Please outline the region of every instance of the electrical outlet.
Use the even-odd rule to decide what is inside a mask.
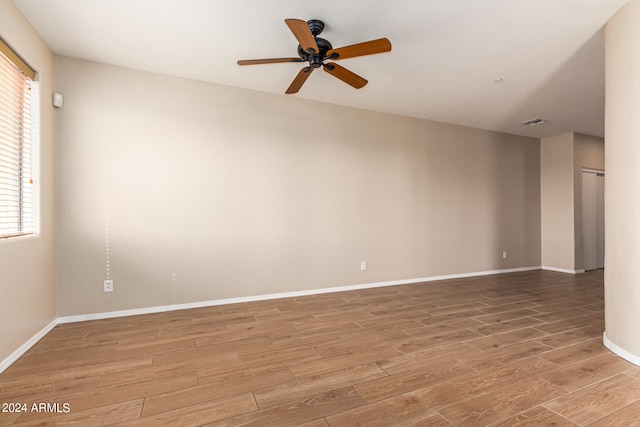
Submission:
[[[109,279],[108,280],[104,280],[104,291],[105,293],[109,292],[113,292],[114,289],[113,284],[113,280]]]
[[[365,261],[361,261],[361,266],[360,264],[361,270],[362,271],[363,271],[367,269],[367,262]]]
[[[503,259],[507,259],[508,257],[508,253],[507,251],[503,251],[502,254]]]

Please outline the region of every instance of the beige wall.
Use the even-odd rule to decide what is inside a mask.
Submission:
[[[637,329],[640,324],[640,276],[638,267],[640,258],[640,175],[638,164],[640,157],[640,77],[640,0],[632,0],[618,12],[606,26],[605,37],[606,91],[605,138],[607,142],[605,168],[607,173],[605,183],[605,229],[606,248],[605,271],[605,342],[636,363],[640,363],[640,336]]]
[[[574,143],[573,132],[552,137],[540,140],[541,152],[541,258],[543,267],[574,271],[575,267],[574,204]]]
[[[40,222],[41,232],[39,236],[0,240],[0,363],[55,318],[56,303],[55,298],[54,185],[53,159],[54,155],[54,114],[51,100],[54,78],[54,58],[52,53],[19,12],[10,0],[0,0],[0,36],[10,45],[37,71],[40,84],[40,106],[41,110],[40,127],[40,180],[35,182],[40,185]]]
[[[574,217],[575,243],[575,270],[584,270],[583,251],[583,233],[582,210],[582,169],[586,168],[598,170],[604,170],[604,140],[601,138],[575,133],[574,138]]]
[[[604,139],[577,133],[567,133],[541,140],[541,255],[543,267],[574,272],[583,270],[582,213],[582,168],[604,169]]]
[[[540,265],[540,152],[538,140],[377,113],[123,69],[66,58],[57,58],[57,87],[65,96],[65,105],[58,115],[57,185],[58,243],[58,312],[61,316],[405,279]],[[102,292],[102,282],[106,274],[106,242],[108,233],[110,274],[116,289],[111,295]],[[368,261],[368,270],[360,271],[361,260]],[[509,251],[509,259],[502,260],[502,250]]]

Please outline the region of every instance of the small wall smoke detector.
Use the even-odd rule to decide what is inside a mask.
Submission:
[[[529,126],[536,126],[545,123],[545,120],[538,118],[535,118],[521,122],[522,125]]]

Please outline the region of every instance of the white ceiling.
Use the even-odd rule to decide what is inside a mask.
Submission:
[[[603,25],[628,0],[400,0],[396,1],[344,0],[305,1],[288,0],[13,0],[56,54],[136,69],[189,78],[266,92],[534,137],[544,137],[572,131],[599,136],[604,135],[604,104]],[[321,36],[337,47],[383,37],[390,39],[394,49],[389,53],[342,60],[340,64],[369,80],[369,84],[359,91],[326,73],[314,72],[297,95],[284,95],[286,89],[303,64],[296,63],[238,66],[235,60],[244,59],[296,56],[297,42],[284,23],[285,18],[320,19],[327,25]],[[535,117],[543,118],[548,123],[535,127],[522,126],[520,122]]]

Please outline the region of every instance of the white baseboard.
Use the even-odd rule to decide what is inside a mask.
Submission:
[[[324,294],[329,293],[349,291],[410,284],[462,278],[537,270],[541,270],[540,266],[528,267],[447,275],[370,283],[354,285],[289,292],[223,299],[171,305],[150,307],[118,311],[61,317],[57,318],[58,323],[73,323],[86,321],[147,314],[206,307],[250,302]]]
[[[612,342],[608,339],[605,331],[603,334],[603,344],[611,351],[615,354],[624,359],[640,367],[640,356],[637,356],[623,349]]]
[[[58,317],[29,340],[7,358],[0,363],[0,374],[12,364],[58,324],[72,323],[146,314],[151,314],[179,310],[217,306],[222,305],[296,297],[348,291],[390,286],[402,285],[443,280],[519,272],[541,270],[540,266],[527,267],[466,273],[399,280],[326,288],[243,297],[161,306],[79,315]]]
[[[41,330],[37,333],[5,359],[0,362],[0,373],[3,372],[24,354],[30,349],[41,339],[48,333],[58,324],[57,319],[55,319],[47,325]]]
[[[578,274],[583,273],[586,271],[584,270],[574,270],[561,268],[545,266],[542,266],[541,269],[551,271],[563,273],[572,274]]]

